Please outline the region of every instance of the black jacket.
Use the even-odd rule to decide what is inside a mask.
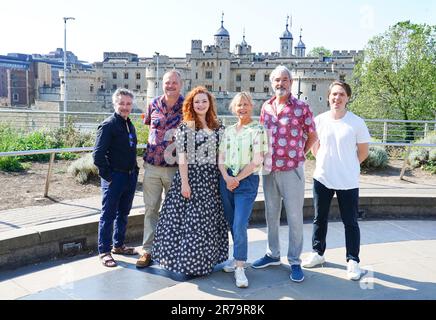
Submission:
[[[136,152],[137,138],[135,128],[129,118],[126,120],[115,112],[114,114],[104,120],[98,127],[96,141],[93,153],[94,164],[98,167],[100,177],[109,182],[112,180],[111,173],[115,171],[127,172],[135,169],[139,170],[136,159]],[[129,127],[131,138],[129,136],[129,132],[127,129],[127,125]]]

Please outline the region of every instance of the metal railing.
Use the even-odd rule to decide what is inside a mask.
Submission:
[[[80,131],[89,132],[95,131],[102,120],[112,114],[111,112],[106,113],[98,112],[68,112],[48,111],[26,110],[16,110],[0,109],[0,122],[9,125],[13,124],[14,128],[19,128],[26,132],[29,132],[43,128],[59,128],[63,127],[65,118],[67,123],[71,123],[74,127]],[[427,137],[431,131],[436,131],[436,120],[427,120],[423,121],[415,120],[365,119],[367,125],[371,135],[378,142],[371,142],[370,145],[375,145],[399,147],[406,147],[406,152],[400,176],[402,180],[404,175],[408,158],[412,147],[436,147],[436,144],[410,143],[416,140]],[[0,157],[5,156],[21,156],[41,154],[50,154],[50,158],[44,192],[44,197],[48,196],[51,173],[55,156],[56,153],[73,152],[71,153],[92,151],[93,147],[83,147],[79,148],[69,148],[4,152],[0,152]],[[237,121],[236,116],[226,115],[219,115],[219,117],[226,126],[233,124]],[[140,121],[142,114],[130,114],[130,118],[134,121]],[[146,146],[143,144],[137,146],[138,149],[142,149]],[[257,120],[259,117],[252,117]]]
[[[109,112],[69,112],[49,111],[27,110],[18,110],[0,109],[0,124],[13,124],[15,128],[19,128],[26,132],[30,132],[36,130],[44,128],[59,128],[63,127],[65,123],[70,123],[75,128],[81,131],[91,132],[96,130],[99,124],[107,117],[113,113]],[[381,119],[365,119],[372,138],[385,143],[391,142],[406,143],[427,137],[429,133],[436,130],[436,120],[403,120]],[[236,117],[229,115],[218,115],[224,125],[230,125],[236,122]],[[136,113],[131,113],[130,118],[134,121],[140,121],[142,114]],[[252,117],[257,120],[260,117]]]
[[[0,157],[17,156],[25,156],[41,154],[50,154],[50,159],[49,161],[43,196],[46,197],[48,196],[50,182],[54,160],[57,153],[73,153],[88,152],[93,151],[94,147],[77,147],[75,148],[70,148],[50,149],[32,150],[20,151],[0,152]],[[137,149],[143,149],[147,146],[145,144],[137,145]]]

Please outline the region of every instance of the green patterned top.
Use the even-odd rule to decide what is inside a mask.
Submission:
[[[246,125],[244,125],[238,133],[236,129],[237,123],[231,126],[226,128],[220,144],[219,151],[225,154],[224,164],[227,169],[230,168],[234,177],[248,164],[252,161],[255,153],[268,152],[268,144],[266,130],[257,121],[253,121]]]

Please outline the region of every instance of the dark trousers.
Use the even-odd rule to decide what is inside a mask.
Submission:
[[[330,189],[314,179],[313,191],[313,195],[315,214],[313,224],[312,249],[322,256],[326,249],[326,239],[328,224],[328,218],[331,201],[336,192],[341,218],[345,229],[346,251],[346,260],[353,260],[360,262],[359,258],[360,242],[360,231],[358,223],[358,207],[359,189],[339,190]]]
[[[101,178],[102,202],[102,209],[99,223],[98,238],[98,249],[99,253],[103,253],[110,252],[112,245],[116,247],[121,247],[124,243],[129,213],[131,209],[136,187],[138,176],[138,172],[135,170],[130,173],[118,172],[116,171],[112,173],[112,181],[110,184],[105,180]]]

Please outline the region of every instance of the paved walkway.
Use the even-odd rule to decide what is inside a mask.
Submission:
[[[287,247],[286,240],[286,226],[281,226],[282,265],[257,270],[247,267],[249,286],[246,290],[235,287],[233,275],[217,270],[209,276],[188,280],[180,278],[161,269],[157,265],[141,270],[135,268],[135,257],[117,257],[120,266],[112,269],[102,267],[97,256],[81,256],[48,262],[0,273],[0,299],[20,299],[29,300],[42,299],[71,300],[82,299],[171,300],[238,299],[247,300],[330,299],[385,300],[436,299],[436,221],[396,220],[387,221],[364,221],[360,222],[362,235],[361,258],[361,267],[367,272],[360,281],[351,281],[346,279],[346,270],[343,225],[339,222],[330,222],[327,241],[326,262],[323,267],[305,270],[305,280],[301,283],[294,283],[289,280],[289,267],[284,253]],[[249,250],[248,263],[264,254],[266,245],[266,231],[263,226],[249,229]],[[310,250],[311,224],[307,222],[304,226],[304,258]]]

